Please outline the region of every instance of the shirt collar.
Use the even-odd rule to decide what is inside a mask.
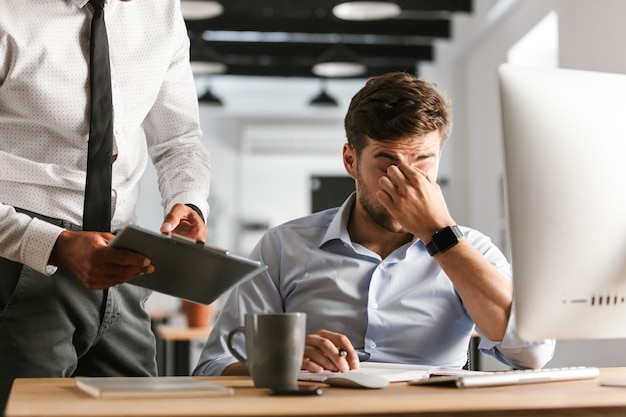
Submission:
[[[70,0],[76,7],[81,8],[85,7],[89,2],[89,0]],[[107,5],[109,2],[109,0],[104,0],[104,4]]]
[[[321,241],[319,246],[320,248],[330,241],[335,240],[340,240],[347,244],[353,245],[348,232],[347,227],[351,212],[356,200],[356,193],[352,193],[345,201],[336,213],[328,227],[326,232]]]
[[[76,7],[81,8],[82,8],[87,5],[89,0],[70,0]]]
[[[339,240],[356,250],[348,232],[347,227],[350,216],[356,200],[356,193],[354,192],[348,197],[336,213],[328,227],[319,245],[320,248],[332,241]],[[400,254],[398,255],[403,259],[406,255],[408,250],[416,245],[420,241],[417,237],[413,236],[413,239],[407,244],[403,246]]]

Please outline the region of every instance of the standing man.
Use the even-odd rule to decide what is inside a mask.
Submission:
[[[202,145],[195,86],[189,63],[189,42],[178,0],[123,1],[115,0],[1,0],[0,9],[0,221],[0,414],[4,408],[14,377],[110,376],[115,375],[140,376],[156,375],[155,344],[149,317],[143,307],[150,292],[124,283],[135,276],[154,271],[149,259],[131,252],[108,248],[114,232],[137,221],[136,207],[140,181],[149,157],[156,168],[165,216],[160,232],[175,232],[204,242],[208,233],[203,219],[208,213],[207,201],[210,181],[209,154]]]
[[[391,73],[370,79],[353,98],[345,118],[347,141],[343,148],[343,160],[346,171],[355,180],[356,190],[341,206],[286,223],[268,231],[253,250],[252,257],[265,263],[268,271],[233,289],[210,335],[194,373],[208,375],[246,374],[246,369],[228,351],[225,340],[229,330],[242,325],[245,312],[302,312],[307,314],[307,336],[302,368],[314,372],[325,370],[344,371],[358,368],[360,361],[414,364],[462,368],[466,363],[471,334],[474,326],[481,337],[479,349],[508,365],[519,368],[541,368],[553,355],[554,341],[525,342],[517,339],[511,313],[512,299],[511,268],[503,255],[484,234],[470,228],[458,226],[449,212],[441,190],[436,181],[443,145],[451,130],[449,102],[431,85],[407,73]]]

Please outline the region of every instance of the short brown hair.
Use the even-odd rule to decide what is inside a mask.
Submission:
[[[434,131],[439,131],[444,142],[451,132],[451,107],[449,101],[431,84],[411,74],[402,72],[395,72],[370,78],[365,85],[352,99],[344,121],[344,125],[348,142],[358,154],[365,145],[367,137],[379,141],[392,141],[416,135],[421,136]]]

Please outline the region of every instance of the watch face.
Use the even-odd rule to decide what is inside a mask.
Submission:
[[[459,228],[455,225],[456,226],[449,226],[442,229],[434,234],[430,243],[426,245],[427,250],[431,256],[440,253],[442,253],[449,249],[458,243],[459,240],[463,235]]]

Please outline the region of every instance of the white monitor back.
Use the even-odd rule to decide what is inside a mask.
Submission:
[[[523,339],[534,340],[547,338],[572,339],[626,338],[626,75],[611,74],[559,69],[532,69],[503,65],[499,69],[505,164],[505,187],[514,289],[514,306],[518,333]]]

